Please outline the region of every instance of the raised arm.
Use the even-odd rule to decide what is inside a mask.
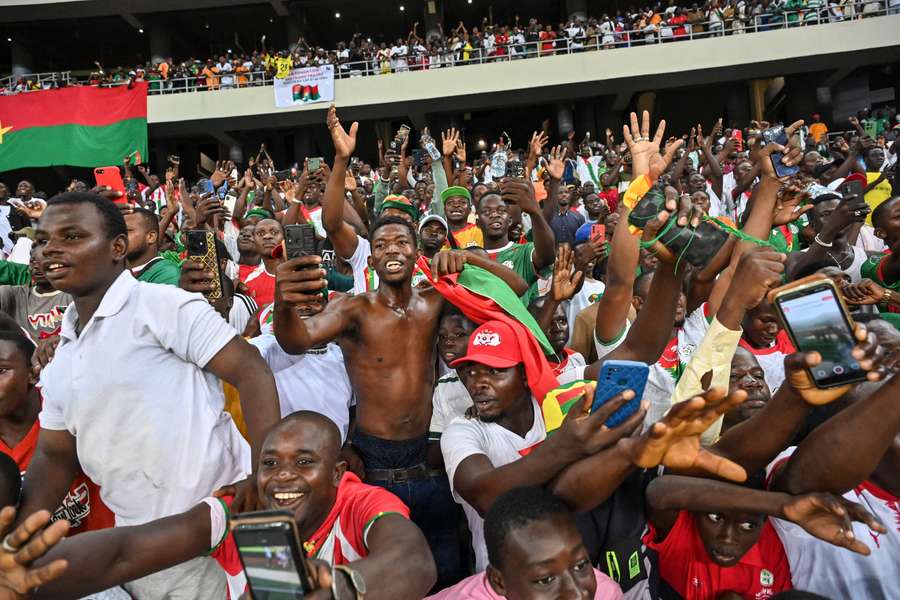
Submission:
[[[721,131],[722,125],[722,120],[720,117],[710,134],[701,144],[701,149],[706,162],[706,174],[712,181],[712,186],[713,190],[720,199],[722,195],[722,180],[723,174],[720,163],[712,151],[712,146],[715,139]],[[698,134],[702,139],[702,128],[698,124]]]
[[[498,262],[476,253],[463,250],[449,250],[439,252],[432,258],[432,270],[435,277],[439,277],[445,274],[461,272],[464,263],[484,269],[497,277],[507,284],[517,296],[522,296],[527,292],[529,287],[526,281],[514,271]]]
[[[335,108],[333,104],[328,110],[327,123],[335,148],[335,158],[333,167],[325,189],[322,214],[323,226],[337,253],[341,258],[348,259],[355,253],[358,243],[357,232],[343,220],[345,200],[345,177],[349,159],[355,149],[358,123],[354,122],[349,129],[349,133],[344,130],[337,116]]]
[[[521,209],[531,217],[534,241],[533,264],[535,271],[539,272],[552,264],[555,258],[555,237],[536,200],[532,183],[527,179],[505,178],[500,183],[501,195],[504,201],[508,201],[518,205]]]
[[[328,304],[323,311],[308,318],[302,318],[298,311],[301,307],[324,303],[322,293],[327,287],[326,273],[321,267],[321,256],[303,256],[280,263],[276,269],[275,307],[273,315],[274,334],[281,347],[289,354],[299,354],[314,346],[333,340],[349,326],[350,319],[343,302]]]

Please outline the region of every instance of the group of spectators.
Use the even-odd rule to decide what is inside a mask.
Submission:
[[[0,589],[4,598],[238,598],[250,584],[281,587],[308,575],[312,598],[437,599],[900,598],[900,376],[900,197],[899,124],[893,111],[851,119],[848,133],[830,138],[822,118],[784,124],[787,144],[762,143],[773,123],[725,124],[714,116],[687,132],[673,132],[644,113],[601,138],[539,131],[520,149],[503,140],[485,156],[470,155],[459,132],[401,131],[379,144],[375,165],[357,159],[357,124],[344,124],[332,106],[325,121],[335,154],[277,166],[264,147],[243,166],[223,159],[208,177],[187,181],[176,156],[159,166],[122,164],[123,190],[74,181],[61,193],[40,194],[29,180],[0,186],[0,283],[0,507]],[[833,280],[855,321],[853,359],[867,379],[836,387],[818,387],[812,376],[823,356],[796,350],[767,295],[773,288],[810,276]],[[239,549],[230,530],[242,514],[260,509],[288,511],[307,567],[293,568],[282,546],[263,541]],[[605,368],[644,365],[645,378],[596,407],[592,400],[620,383]],[[672,228],[716,230],[719,242],[672,251]],[[292,254],[297,225],[311,226],[318,249]],[[198,253],[196,232],[215,247]],[[827,344],[832,331],[812,332]]]
[[[393,43],[374,41],[360,33],[330,49],[311,45],[302,37],[286,50],[266,50],[264,35],[261,49],[250,52],[228,52],[204,60],[192,57],[178,63],[170,57],[128,68],[119,67],[106,71],[97,63],[85,80],[71,80],[67,77],[48,77],[41,81],[25,76],[12,83],[3,93],[49,89],[68,84],[117,85],[135,81],[148,81],[151,92],[165,92],[224,89],[262,84],[274,77],[285,77],[291,69],[310,66],[334,65],[337,77],[346,77],[440,68],[466,64],[515,59],[725,35],[860,18],[900,10],[900,0],[709,0],[704,4],[681,6],[670,0],[667,5],[659,4],[588,18],[575,18],[557,24],[540,22],[532,17],[526,25],[517,18],[512,25],[491,24],[487,19],[469,31],[461,21],[451,32],[442,28],[420,37],[416,22],[406,38],[398,37]]]

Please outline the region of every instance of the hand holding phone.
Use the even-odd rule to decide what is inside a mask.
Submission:
[[[609,360],[603,363],[598,379],[592,406],[591,412],[595,412],[617,395],[627,390],[634,391],[634,397],[616,411],[605,421],[605,425],[611,428],[622,424],[639,410],[641,401],[649,375],[649,366],[643,362],[623,360]]]
[[[866,380],[866,373],[851,353],[856,344],[853,321],[834,282],[825,276],[817,274],[796,281],[771,291],[769,297],[795,347],[802,352],[817,352],[821,357],[821,362],[808,370],[815,386],[823,389]]]
[[[238,515],[233,518],[232,532],[252,597],[258,600],[270,598],[302,598],[314,590],[300,542],[298,530],[292,514],[286,511],[260,511]]]
[[[213,231],[207,230],[187,230],[186,235],[186,242],[188,259],[202,265],[204,270],[215,274],[212,290],[203,294],[208,301],[212,302],[222,298],[223,293],[222,274],[220,267],[219,257],[215,242],[215,235]]]
[[[106,167],[98,167],[94,169],[95,181],[98,186],[106,186],[110,188],[114,191],[120,192],[124,196],[126,189],[125,184],[118,166],[108,166]]]
[[[287,260],[303,256],[319,255],[317,239],[313,225],[307,224],[293,224],[284,227],[284,236],[285,256]]]

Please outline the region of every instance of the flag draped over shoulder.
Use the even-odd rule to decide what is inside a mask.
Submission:
[[[553,353],[551,345],[535,320],[512,290],[502,280],[485,270],[472,265],[465,265],[461,273],[443,276],[435,281],[426,258],[420,258],[418,264],[437,291],[475,323],[480,324],[490,320],[500,320],[509,325],[516,333],[523,356],[527,380],[533,395],[540,404],[548,392],[559,385],[555,375],[545,355]]]
[[[147,157],[147,83],[136,83],[130,88],[124,85],[111,88],[80,86],[18,94],[0,97],[0,172],[25,167],[42,167],[62,165],[88,167],[119,165],[127,155],[137,151]]]

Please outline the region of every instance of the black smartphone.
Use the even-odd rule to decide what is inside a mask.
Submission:
[[[301,256],[318,255],[318,244],[315,233],[315,228],[309,224],[296,224],[284,226],[284,232],[285,254],[288,260]]]
[[[215,273],[213,290],[204,294],[208,301],[214,301],[222,298],[223,291],[222,275],[218,253],[215,243],[215,235],[213,231],[207,230],[186,230],[186,236],[187,258],[202,265],[204,269]]]
[[[846,181],[840,185],[840,192],[843,198],[854,195],[858,198],[863,198],[863,193],[864,187],[861,181],[853,179],[854,180]]]
[[[238,515],[233,518],[232,532],[247,579],[253,600],[275,600],[303,598],[313,590],[301,548],[297,527],[292,514],[286,511],[260,511]]]
[[[866,374],[851,353],[856,343],[853,333],[853,322],[833,280],[820,275],[813,275],[772,291],[769,295],[789,336],[797,349],[804,352],[817,351],[822,357],[822,363],[808,370],[817,388],[828,388],[866,380]]]
[[[506,166],[506,170],[505,177],[521,178],[525,178],[525,165],[523,161],[517,160],[512,160],[507,162]]]
[[[274,175],[277,181],[284,181],[290,179],[292,176],[292,169],[287,169],[283,170],[275,171]]]
[[[418,167],[422,166],[424,162],[424,152],[420,149],[413,149],[411,154],[414,165]]]
[[[783,125],[779,125],[765,130],[761,134],[765,144],[774,142],[785,147],[790,143]],[[782,177],[795,175],[800,171],[799,166],[788,166],[781,162],[785,153],[779,152],[773,152],[770,157],[777,176]]]

